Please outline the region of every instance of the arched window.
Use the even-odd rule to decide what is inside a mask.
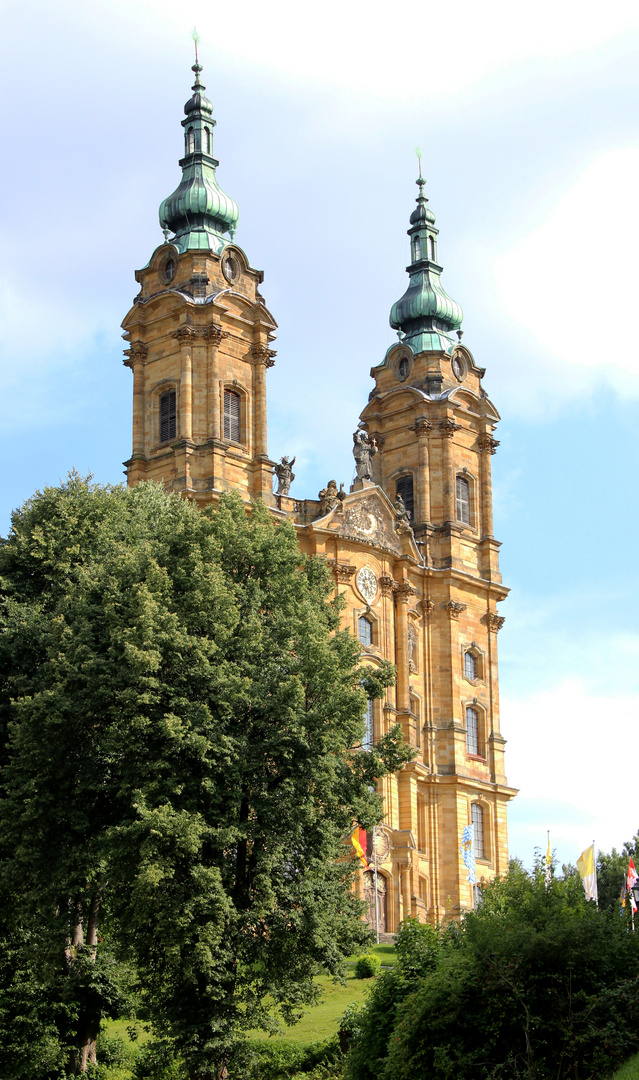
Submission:
[[[371,646],[373,642],[372,622],[365,616],[359,616],[358,621],[358,638],[361,644],[367,646]]]
[[[224,440],[234,442],[240,442],[240,395],[230,390],[224,390]]]
[[[413,239],[413,261],[416,262],[421,259],[421,243],[419,235],[415,235]]]
[[[471,804],[471,822],[473,829],[473,839],[474,853],[476,858],[483,859],[485,850],[484,839],[484,831],[483,808],[477,803]]]
[[[464,656],[464,673],[466,678],[470,680],[475,680],[477,676],[477,665],[476,658],[472,652],[466,652]]]
[[[466,707],[466,714],[467,742],[467,753],[479,756],[479,716],[477,710],[472,707]]]
[[[400,495],[412,521],[414,517],[413,474],[409,474],[399,477],[396,483],[396,497]]]
[[[175,389],[171,389],[160,395],[159,402],[160,432],[160,442],[166,442],[175,439],[176,435],[176,422],[177,418],[176,409],[176,393]]]
[[[409,375],[410,364],[408,358],[402,357],[399,362],[398,368],[398,372],[400,379],[404,379]]]
[[[436,256],[435,243],[434,238],[430,236],[430,256],[431,260],[435,261]]]
[[[456,493],[457,515],[457,520],[464,524],[470,524],[470,486],[468,480],[462,476],[458,476],[456,480]]]
[[[189,128],[187,134],[187,153],[189,154],[194,152],[195,148],[195,133],[193,128]]]
[[[204,136],[204,145],[203,149],[206,154],[211,154],[211,136],[210,129],[205,127],[203,132]]]
[[[365,732],[362,745],[364,750],[368,751],[372,750],[374,742],[374,705],[372,699],[368,699],[365,714]]]

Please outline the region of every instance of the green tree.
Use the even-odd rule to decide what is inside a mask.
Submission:
[[[435,949],[416,944],[407,950],[414,955],[413,969],[375,987],[360,1023],[348,1065],[349,1080],[368,1080],[374,1076],[405,1080],[444,1080],[466,1074],[481,1080],[602,1080],[639,1046],[639,979],[635,976],[639,945],[617,916],[585,902],[580,879],[574,872],[553,880],[546,890],[541,862],[531,875],[515,862],[506,877],[487,886],[482,907],[466,916],[457,931],[440,932]],[[370,1042],[374,1052],[366,1056],[366,1035],[384,1025],[384,1039]],[[418,977],[418,958],[431,964],[431,970]]]
[[[230,1053],[249,1027],[271,1028],[277,1015],[289,1021],[314,995],[313,976],[320,970],[339,975],[343,958],[367,936],[352,889],[353,863],[344,858],[344,839],[354,820],[369,828],[381,815],[374,780],[410,757],[396,727],[369,753],[362,750],[365,696],[380,696],[395,676],[389,664],[367,675],[355,637],[339,628],[340,608],[323,562],[301,559],[293,526],[276,523],[260,503],[249,514],[238,496],[224,496],[216,512],[203,511],[149,483],[130,490],[97,487],[73,475],[64,486],[39,494],[14,516],[11,536],[0,549],[0,580],[4,596],[0,641],[3,780],[0,897],[8,936],[24,921],[30,934],[38,928],[37,978],[63,1007],[55,1031],[71,1073],[83,1072],[93,1057],[101,1019],[121,1007],[115,967],[99,942],[104,927],[122,955],[135,958],[149,1016],[166,1041],[180,1052],[192,1079],[223,1076]]]

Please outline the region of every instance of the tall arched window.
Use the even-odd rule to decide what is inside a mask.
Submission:
[[[435,241],[433,237],[430,237],[430,257],[432,261],[435,261],[436,256]]]
[[[477,665],[476,658],[472,652],[466,652],[464,656],[464,673],[466,678],[470,680],[475,680],[477,676]]]
[[[177,419],[176,408],[176,393],[175,389],[171,389],[161,394],[159,399],[160,441],[165,442],[175,439],[176,435],[176,423]]]
[[[467,742],[467,750],[469,754],[479,755],[479,716],[477,710],[472,707],[466,707],[466,714]]]
[[[362,745],[364,750],[368,751],[372,750],[374,743],[374,705],[372,699],[368,699],[365,714],[365,732]]]
[[[471,822],[473,829],[473,844],[475,857],[481,859],[485,857],[483,808],[477,803],[471,804]]]
[[[470,486],[468,480],[462,476],[456,477],[456,498],[457,520],[464,524],[470,524]]]
[[[240,442],[240,395],[230,390],[224,390],[224,437],[226,441],[236,442]]]
[[[203,136],[204,138],[204,146],[203,148],[205,153],[210,155],[211,151],[211,136],[210,129],[204,128]]]
[[[189,154],[194,152],[195,148],[195,133],[193,128],[189,128],[187,134],[187,153]]]
[[[414,519],[414,508],[413,479],[412,474],[408,474],[400,477],[396,482],[396,497],[400,495],[406,509],[409,513],[411,521]]]
[[[421,243],[419,235],[415,235],[413,239],[413,261],[416,262],[421,259]]]
[[[358,621],[358,638],[361,644],[368,646],[372,645],[373,641],[372,622],[365,616],[359,616]]]

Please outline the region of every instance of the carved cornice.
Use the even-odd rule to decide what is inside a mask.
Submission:
[[[484,453],[489,452],[491,455],[496,453],[496,448],[500,445],[499,441],[495,439],[486,432],[478,437],[477,442],[480,452]]]
[[[467,608],[467,604],[462,604],[451,599],[450,601],[441,603],[441,608],[447,610],[451,619],[457,620],[462,612]]]
[[[401,602],[408,603],[409,600],[417,591],[408,581],[404,580],[394,584],[393,590],[397,598]]]
[[[348,583],[356,570],[356,567],[346,563],[342,563],[334,559],[327,559],[326,562],[336,576],[338,581],[342,583]]]
[[[258,362],[263,364],[267,368],[274,366],[274,358],[276,355],[276,351],[271,349],[264,345],[254,345],[251,349],[251,357]]]
[[[442,435],[447,438],[452,438],[457,431],[461,430],[462,425],[455,423],[455,421],[450,418],[446,418],[439,421],[439,428]]]
[[[391,596],[395,585],[394,579],[388,575],[381,575],[378,579],[378,584],[383,596],[387,597]]]
[[[211,324],[204,329],[203,334],[203,338],[207,343],[218,347],[222,341],[230,336],[228,332],[223,330],[218,324]]]
[[[497,633],[503,626],[505,621],[505,617],[500,616],[493,612],[488,612],[483,616],[481,621],[488,627],[489,631]]]
[[[124,350],[125,361],[124,362],[126,366],[133,367],[133,365],[140,362],[144,363],[148,355],[148,347],[140,341],[136,341],[131,344],[130,347]]]

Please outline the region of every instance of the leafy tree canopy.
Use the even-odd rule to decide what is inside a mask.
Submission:
[[[484,888],[481,908],[467,915],[461,925],[437,929],[408,922],[400,930],[398,970],[386,973],[373,989],[370,1002],[357,1019],[347,1070],[349,1080],[391,1077],[395,1080],[444,1080],[465,1074],[479,1080],[602,1080],[639,1047],[639,980],[636,975],[639,942],[618,916],[585,902],[580,879],[574,872],[553,880],[547,890],[541,863],[531,874],[514,862],[508,875]]]
[[[0,916],[8,951],[21,939],[36,995],[42,987],[50,1005],[40,1026],[41,1056],[23,1073],[5,1071],[2,1054],[16,1063],[15,1045],[0,1049],[1,1075],[55,1077],[63,1055],[71,1072],[82,1072],[91,1058],[101,1017],[118,1011],[117,965],[104,954],[101,937],[106,932],[113,954],[135,959],[148,1016],[199,1080],[222,1075],[231,1051],[248,1027],[272,1028],[275,1013],[289,1020],[314,997],[313,977],[320,969],[339,975],[343,958],[366,937],[359,904],[352,891],[353,864],[344,859],[344,838],[355,821],[368,828],[381,817],[374,780],[410,757],[395,727],[369,752],[362,752],[365,697],[382,695],[395,675],[388,664],[367,679],[356,638],[339,628],[340,608],[324,563],[301,558],[293,526],[276,523],[259,502],[248,514],[238,495],[223,496],[216,511],[202,511],[151,483],[129,489],[100,487],[74,475],[63,486],[39,493],[14,515],[11,535],[0,548],[0,704],[2,787],[0,811]]]

